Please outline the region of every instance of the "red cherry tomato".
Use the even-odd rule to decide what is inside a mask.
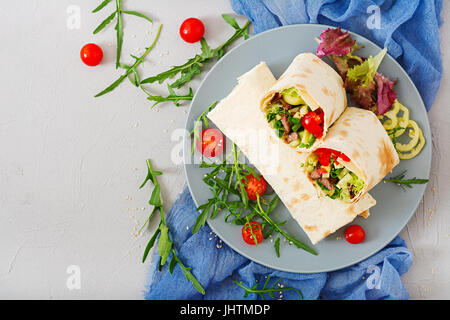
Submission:
[[[222,154],[224,145],[223,140],[223,135],[216,129],[209,128],[202,131],[201,135],[201,139],[197,141],[197,150],[207,157],[215,157]]]
[[[330,160],[331,154],[332,149],[322,148],[320,148],[315,151],[315,152],[318,156],[318,160],[321,165],[323,166],[327,166],[330,164]]]
[[[261,196],[265,191],[266,189],[266,183],[263,177],[261,175],[257,178],[255,177],[251,174],[250,174],[246,176],[247,180],[243,179],[242,180],[242,181],[245,185],[245,189],[250,200],[257,200],[257,195]]]
[[[97,45],[93,43],[88,43],[81,48],[80,55],[81,59],[86,65],[91,66],[95,66],[99,64],[102,60],[103,56],[103,52],[101,48]]]
[[[351,159],[344,154],[345,153],[340,153],[339,157],[346,162],[349,162],[350,160]]]
[[[332,157],[337,165],[339,163],[337,159],[340,158],[346,162],[350,161],[350,158],[349,158],[343,153],[336,150],[331,149],[327,148],[320,148],[315,151],[315,152],[318,156],[319,160],[318,158],[319,163],[323,166],[328,166],[330,163],[330,157]]]
[[[317,138],[321,138],[323,134],[323,111],[319,110],[315,111],[312,111],[304,115],[301,120],[303,127]]]
[[[204,26],[201,20],[200,20],[196,18],[188,18],[181,24],[180,29],[180,35],[183,40],[189,43],[194,43],[198,41],[200,41],[204,34],[205,30]]]
[[[357,225],[351,225],[346,229],[345,233],[345,237],[348,242],[352,244],[358,244],[365,240],[365,234],[364,230],[361,226]]]
[[[254,245],[261,243],[263,239],[262,231],[262,227],[261,226],[258,222],[254,221],[250,221],[245,224],[242,229],[242,236],[244,240],[247,244]]]

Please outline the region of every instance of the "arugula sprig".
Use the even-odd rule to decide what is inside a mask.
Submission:
[[[123,34],[124,36],[123,27],[123,20],[122,13],[136,16],[144,19],[152,23],[152,20],[143,14],[136,11],[122,10],[122,0],[115,0],[116,10],[111,14],[98,25],[92,33],[96,34],[102,30],[116,18],[117,18],[116,25],[115,24],[117,46],[116,53],[116,69],[120,67],[120,63],[121,53],[123,45]],[[95,13],[100,11],[109,4],[113,0],[103,0],[91,13]]]
[[[402,188],[404,190],[406,190],[406,186],[408,188],[412,188],[413,186],[411,185],[416,184],[424,184],[428,182],[430,180],[426,179],[419,179],[415,177],[413,178],[405,179],[405,177],[407,170],[404,171],[395,177],[389,178],[385,178],[384,181],[387,181],[392,182],[396,184]]]
[[[170,101],[176,106],[178,107],[180,101],[189,101],[193,99],[193,92],[192,88],[189,88],[189,92],[187,94],[183,95],[177,95],[171,85],[168,85],[168,87],[169,95],[165,97],[161,96],[153,95],[144,90],[147,94],[147,99],[155,102],[152,106],[152,108],[159,104],[160,103]],[[142,88],[143,88],[141,84],[140,86]]]
[[[171,275],[175,267],[179,265],[186,279],[192,283],[192,284],[200,293],[205,294],[205,291],[199,282],[191,272],[191,268],[185,266],[177,255],[174,244],[171,239],[169,232],[169,228],[166,223],[160,192],[161,188],[156,177],[163,174],[160,172],[153,169],[149,158],[146,162],[148,171],[147,175],[143,183],[141,184],[140,189],[144,187],[148,181],[151,181],[154,186],[149,202],[149,204],[153,206],[153,209],[141,230],[151,219],[154,214],[159,211],[160,215],[160,221],[158,227],[145,248],[142,262],[145,262],[150,250],[154,245],[159,235],[158,247],[159,251],[158,253],[160,258],[158,264],[158,269],[161,271],[163,265],[168,261],[170,254],[172,254],[169,264],[169,271]]]
[[[124,79],[129,78],[130,80],[135,86],[140,86],[139,75],[136,69],[144,60],[144,59],[152,49],[158,40],[162,25],[160,25],[158,29],[157,33],[153,42],[150,46],[146,48],[145,52],[139,57],[132,55],[130,56],[136,60],[132,65],[128,65],[119,63],[119,67],[125,69],[125,73],[119,77],[119,78],[106,88],[100,92],[93,97],[99,97],[103,95],[112,91],[119,86],[119,85]],[[130,78],[130,74],[134,76],[134,78]]]
[[[258,176],[252,168],[239,161],[236,147],[233,143],[233,151],[231,155],[233,158],[233,163],[227,164],[228,157],[218,164],[202,162],[199,168],[209,168],[213,170],[205,174],[203,180],[208,186],[213,196],[208,201],[197,208],[199,213],[192,229],[193,234],[197,232],[204,226],[208,218],[214,219],[223,208],[226,212],[224,219],[226,222],[239,225],[243,225],[250,220],[257,219],[261,219],[263,229],[266,233],[265,238],[276,232],[277,237],[274,243],[275,252],[278,257],[280,256],[280,240],[282,236],[291,244],[312,254],[317,255],[315,251],[307,245],[287,233],[282,227],[285,222],[272,219],[269,214],[275,209],[278,202],[278,197],[276,196],[269,202],[258,196],[256,203],[249,200],[245,187],[246,176],[250,174]]]
[[[298,294],[303,300],[303,296],[301,292],[297,289],[289,287],[277,287],[281,279],[280,278],[274,283],[272,287],[268,287],[269,280],[271,279],[271,275],[268,275],[266,280],[262,288],[258,289],[258,283],[254,284],[252,287],[248,288],[243,285],[242,281],[237,282],[234,278],[233,280],[236,284],[245,290],[244,298],[246,298],[249,294],[253,293],[257,294],[264,300],[266,300],[265,294],[268,294],[271,298],[275,299],[273,293],[288,290],[293,290],[298,293]]]
[[[175,66],[168,70],[153,76],[147,78],[141,81],[141,83],[151,83],[156,82],[161,83],[168,79],[171,79],[180,73],[180,77],[169,86],[173,88],[180,88],[185,84],[192,80],[195,75],[200,74],[201,70],[205,63],[209,62],[212,58],[217,57],[219,60],[224,54],[226,48],[239,38],[243,36],[245,40],[249,37],[248,30],[250,24],[250,20],[241,28],[235,19],[226,14],[222,14],[223,19],[237,31],[224,43],[213,50],[204,38],[201,39],[201,53],[190,59],[184,65]]]
[[[216,105],[218,101],[214,101],[209,107],[205,109],[202,113],[196,120],[194,124],[194,127],[190,133],[190,135],[193,135],[193,140],[191,148],[191,155],[195,154],[194,153],[194,150],[197,143],[201,138],[200,135],[200,129],[202,128],[202,124],[207,130],[209,127],[209,122],[207,118],[207,116],[208,112],[212,110]]]

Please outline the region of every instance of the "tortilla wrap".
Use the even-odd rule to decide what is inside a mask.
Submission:
[[[266,92],[261,101],[261,112],[265,114],[265,108],[271,101],[275,94],[295,86],[300,93],[301,98],[307,103],[312,111],[321,108],[324,113],[324,117],[323,134],[321,138],[317,138],[310,148],[295,147],[295,150],[302,152],[309,151],[318,146],[324,139],[327,134],[328,129],[339,117],[344,110],[347,104],[347,98],[342,79],[335,70],[312,53],[303,53],[298,55],[275,83]],[[271,126],[266,121],[265,126]]]
[[[368,194],[364,195],[358,202],[352,204],[334,201],[328,198],[318,197],[317,193],[300,164],[304,162],[307,153],[299,153],[283,142],[267,124],[264,114],[260,110],[260,100],[262,96],[276,81],[272,73],[265,63],[261,63],[248,72],[238,78],[238,83],[229,95],[221,101],[213,110],[208,113],[208,117],[229,139],[233,141],[246,156],[250,163],[254,165],[274,190],[294,218],[303,229],[313,244],[319,241],[339,228],[349,223],[359,214],[368,214],[367,210],[377,202]]]
[[[351,200],[351,202],[357,201],[383,179],[399,162],[398,154],[391,140],[382,124],[377,117],[374,112],[354,107],[348,107],[330,129],[325,140],[318,148],[327,148],[342,152],[351,160],[347,162],[339,159],[339,163],[354,173],[364,181],[364,186],[356,197]],[[321,189],[317,184],[313,184],[320,195],[324,195]]]

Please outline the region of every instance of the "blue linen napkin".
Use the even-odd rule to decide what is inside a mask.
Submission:
[[[428,112],[431,108],[440,85],[442,70],[439,33],[439,28],[442,22],[440,16],[442,5],[442,0],[311,0],[230,0],[233,10],[240,14],[245,15],[252,21],[255,34],[260,32],[283,25],[311,23],[317,23],[338,26],[362,35],[374,42],[381,47],[387,47],[389,54],[397,60],[409,75],[418,89]],[[379,7],[380,19],[378,24],[376,19]]]
[[[233,280],[242,281],[247,288],[252,287],[257,281],[261,285],[266,281],[266,277],[270,275],[269,288],[280,278],[280,284],[286,287],[296,288],[301,291],[304,299],[408,299],[409,295],[401,281],[401,275],[407,272],[412,264],[412,257],[403,240],[399,236],[383,249],[369,258],[357,264],[334,272],[305,274],[279,271],[266,267],[247,259],[233,250],[219,239],[206,224],[197,234],[192,234],[191,229],[198,214],[188,188],[185,188],[167,214],[166,222],[171,231],[170,235],[174,243],[179,257],[186,266],[192,267],[191,271],[205,289],[206,295],[200,294],[185,278],[179,266],[175,267],[173,274],[168,273],[168,262],[164,265],[161,271],[157,270],[158,258],[155,253],[151,266],[149,282],[144,294],[145,299],[153,300],[180,299],[242,299],[245,291],[233,282]],[[273,297],[285,299],[300,299],[299,295],[294,290],[285,290],[281,294],[277,291]],[[257,294],[250,294],[246,299],[262,299]],[[271,298],[266,294],[267,299]]]
[[[403,240],[398,236],[387,246],[369,258],[355,265],[329,273],[302,274],[283,272],[266,267],[247,259],[234,251],[220,240],[207,225],[193,236],[191,230],[197,215],[196,209],[187,187],[180,195],[167,215],[167,222],[180,259],[188,266],[205,289],[206,295],[199,294],[186,279],[178,265],[170,275],[167,264],[159,272],[156,267],[158,258],[154,257],[151,267],[149,282],[144,293],[145,299],[243,299],[244,290],[235,284],[232,280],[242,281],[246,287],[252,287],[256,282],[264,283],[267,276],[271,276],[269,287],[280,277],[282,285],[300,290],[305,299],[408,299],[409,295],[401,281],[401,275],[407,272],[412,264],[411,254]],[[442,67],[438,29],[441,24],[440,16],[442,0],[334,0],[230,0],[233,8],[237,13],[245,15],[253,22],[255,33],[283,25],[305,23],[318,23],[338,26],[360,34],[375,42],[382,47],[387,47],[390,54],[397,59],[410,76],[421,94],[428,111],[430,109],[439,88],[442,71]],[[375,13],[376,8],[380,8],[381,18],[380,29],[369,29],[367,25],[369,17]],[[288,290],[277,296],[286,299],[299,299],[298,293]],[[261,299],[255,294],[250,294],[246,299]]]

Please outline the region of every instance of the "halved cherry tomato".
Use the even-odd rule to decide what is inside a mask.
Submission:
[[[188,18],[181,24],[179,32],[182,39],[189,43],[194,43],[198,41],[200,41],[204,34],[205,30],[204,26],[202,22],[202,21],[196,18]]]
[[[320,148],[315,151],[315,152],[318,156],[318,160],[321,165],[324,166],[328,166],[330,163],[330,158],[333,150],[332,149],[324,148]]]
[[[103,56],[103,52],[101,48],[97,45],[93,43],[88,43],[81,48],[80,55],[81,59],[86,65],[91,66],[95,66],[99,64],[102,60]]]
[[[348,242],[352,244],[358,244],[365,240],[365,234],[364,230],[361,226],[357,225],[351,225],[346,229],[345,233],[345,237]]]
[[[345,154],[341,152],[339,155],[340,158],[346,162],[349,162],[350,160],[350,158],[345,155]]]
[[[321,110],[311,111],[303,116],[301,120],[303,127],[317,138],[321,138],[323,135],[323,122],[324,120],[323,115],[323,111],[320,109]]]
[[[330,163],[330,157],[333,158],[336,164],[340,164],[339,163],[337,159],[340,158],[347,162],[351,160],[343,153],[332,149],[326,148],[320,148],[315,151],[315,152],[318,156],[318,160],[321,165],[324,166],[328,166]]]
[[[262,242],[263,238],[261,225],[258,222],[254,221],[250,221],[245,224],[242,229],[242,236],[245,242],[251,245],[256,245]]]
[[[250,200],[257,200],[257,195],[261,196],[265,191],[266,189],[266,183],[263,177],[262,176],[256,177],[255,177],[251,174],[250,174],[246,176],[247,181],[243,178],[242,181],[245,185],[245,189]]]
[[[197,150],[207,157],[214,157],[222,154],[224,145],[223,140],[223,136],[217,129],[209,128],[202,131],[201,135],[201,139],[197,141]]]

